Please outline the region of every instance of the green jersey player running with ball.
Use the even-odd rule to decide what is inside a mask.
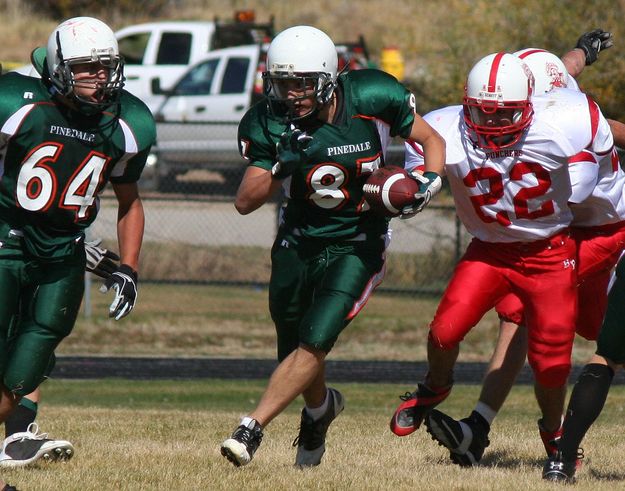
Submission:
[[[43,380],[55,348],[72,331],[83,296],[85,263],[84,230],[95,220],[99,207],[99,194],[109,180],[118,200],[118,236],[121,264],[106,281],[104,288],[116,291],[108,314],[118,320],[131,312],[136,300],[138,259],[143,235],[144,215],[136,184],[156,135],[154,122],[147,106],[123,89],[123,64],[113,32],[105,23],[89,17],[77,17],[63,22],[52,32],[46,49],[34,50],[33,62],[41,71],[41,79],[10,73],[0,77],[0,285],[0,415],[0,421],[5,421],[23,396],[33,391]],[[5,440],[0,457],[3,466],[18,465],[39,458],[48,440],[23,437]]]
[[[320,30],[307,26],[296,26],[283,31],[271,42],[267,57],[268,71],[263,74],[266,100],[252,107],[239,124],[240,152],[250,163],[238,190],[235,206],[241,215],[251,213],[265,203],[282,186],[288,200],[271,254],[272,270],[269,291],[270,312],[276,327],[278,364],[257,407],[243,419],[230,438],[223,442],[220,452],[236,466],[248,464],[262,441],[264,427],[301,394],[307,406],[302,411],[297,445],[296,466],[318,466],[325,450],[325,436],[330,423],[344,409],[344,398],[338,390],[326,387],[324,372],[325,359],[341,332],[362,308],[373,290],[382,280],[389,219],[370,212],[363,198],[362,186],[373,171],[385,164],[385,152],[390,139],[397,135],[422,142],[425,153],[425,171],[414,205],[406,214],[419,212],[440,189],[445,152],[443,139],[416,113],[414,96],[392,76],[377,70],[363,70],[337,75],[337,51],[331,39]]]

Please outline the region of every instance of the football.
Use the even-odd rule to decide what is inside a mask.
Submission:
[[[388,166],[377,169],[370,175],[363,187],[364,197],[367,203],[374,212],[389,217],[395,217],[399,215],[403,207],[414,203],[414,195],[419,191],[419,184],[412,178],[411,178],[406,170],[397,166]]]

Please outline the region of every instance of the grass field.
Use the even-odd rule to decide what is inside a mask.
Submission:
[[[2,478],[24,490],[243,490],[419,490],[442,489],[447,490],[562,489],[542,481],[540,475],[544,452],[536,427],[538,412],[529,386],[516,387],[493,427],[491,442],[480,467],[464,470],[450,463],[444,450],[431,440],[423,429],[408,437],[398,438],[388,430],[388,420],[398,401],[397,396],[410,387],[378,384],[336,384],[346,397],[346,409],[329,430],[326,454],[321,466],[303,471],[293,468],[295,450],[290,445],[297,433],[301,401],[297,401],[266,429],[264,441],[251,464],[243,468],[235,468],[219,455],[219,445],[231,432],[242,414],[254,405],[263,390],[264,382],[227,382],[216,380],[185,382],[138,382],[104,380],[100,381],[50,381],[46,388],[46,401],[41,410],[39,423],[51,436],[70,439],[76,446],[76,458],[64,464],[40,464],[32,468],[3,471]],[[583,444],[587,457],[578,476],[577,490],[612,490],[625,488],[625,475],[621,457],[625,452],[621,423],[625,402],[625,389],[618,385],[611,393],[604,412]],[[454,416],[462,417],[472,408],[478,391],[477,386],[458,386],[441,407]]]

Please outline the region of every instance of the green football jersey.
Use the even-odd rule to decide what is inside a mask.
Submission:
[[[138,180],[155,137],[155,125],[151,113],[141,101],[126,91],[122,91],[119,106],[111,106],[117,113],[108,111],[92,116],[87,116],[71,111],[51,97],[47,87],[40,79],[9,73],[0,77],[0,226],[23,230],[26,247],[34,255],[44,258],[56,258],[68,255],[72,244],[95,219],[99,206],[99,194],[109,180],[115,183],[130,183]]]
[[[398,135],[407,139],[414,121],[415,109],[414,96],[393,77],[379,70],[367,69],[347,73],[339,76],[337,89],[339,103],[333,123],[309,122],[299,127],[313,137],[309,146],[308,157],[284,183],[288,203],[284,214],[285,226],[291,230],[297,230],[302,236],[327,239],[348,239],[364,233],[369,237],[382,235],[388,227],[388,219],[371,212],[364,201],[362,187],[371,173],[384,165],[385,152],[391,138]],[[277,160],[276,145],[287,126],[284,121],[272,115],[265,101],[261,101],[246,113],[239,126],[239,146],[241,155],[248,160],[250,165],[269,170]]]

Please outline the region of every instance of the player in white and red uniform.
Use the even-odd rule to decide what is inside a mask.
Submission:
[[[585,150],[570,159],[569,169],[573,191],[569,201],[574,214],[572,233],[578,245],[577,267],[579,308],[576,327],[577,333],[588,339],[596,339],[607,305],[607,289],[611,272],[618,259],[625,244],[625,199],[623,191],[625,176],[620,167],[616,153],[614,149],[600,156]],[[527,335],[524,328],[516,329],[523,321],[523,305],[516,295],[510,294],[498,303],[496,309],[502,321],[498,342],[486,373],[478,404],[470,417],[457,421],[436,409],[428,415],[426,423],[434,439],[449,449],[452,460],[461,465],[472,465],[478,461],[488,443],[487,434],[493,419],[503,404],[519,372],[524,365],[527,348]],[[544,93],[558,87],[569,87],[579,91],[578,86],[558,57],[542,49],[529,48],[514,53],[528,64],[536,78],[536,93]],[[539,430],[548,455],[552,455],[557,449],[554,443],[562,432],[560,422],[550,430],[539,420]],[[419,147],[414,146],[406,149],[407,166],[420,165]],[[472,443],[473,435],[480,430],[472,427],[481,426],[486,435]],[[549,99],[536,98],[535,106]],[[486,424],[476,425],[476,421]]]
[[[462,112],[458,106],[429,113],[428,120],[446,140],[447,159],[446,170],[459,217],[474,238],[457,267],[431,324],[428,345],[429,370],[425,382],[398,407],[391,423],[392,430],[401,437],[417,429],[424,416],[450,393],[452,373],[461,340],[483,315],[508,293],[516,293],[524,303],[529,337],[528,357],[535,374],[537,396],[546,420],[559,422],[565,395],[565,384],[569,371],[576,313],[575,243],[567,235],[572,216],[568,201],[572,193],[567,160],[586,148],[598,154],[612,149],[612,137],[607,123],[596,104],[582,93],[563,89],[555,93],[537,97],[534,110],[530,101],[534,78],[525,64],[514,55],[497,52],[482,59],[469,74]]]

